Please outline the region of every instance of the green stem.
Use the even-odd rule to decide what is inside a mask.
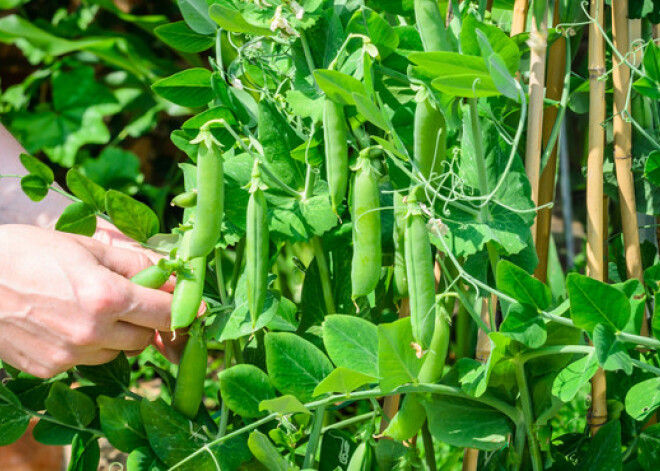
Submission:
[[[215,45],[215,54],[216,64],[221,74],[224,76],[224,68],[223,61],[221,44],[223,28],[218,28],[216,32]]]
[[[232,301],[234,300],[236,293],[237,286],[240,276],[245,249],[245,236],[239,240],[234,249],[235,253],[235,257],[231,281],[231,297]]]
[[[348,419],[323,427],[321,434],[325,434],[328,430],[339,429],[358,423],[365,421],[372,418],[378,414],[374,411],[372,411],[367,413],[352,417]]]
[[[594,352],[594,347],[587,345],[559,345],[553,346],[545,347],[519,355],[518,360],[523,364],[532,359],[549,355],[573,353],[582,354],[588,354]]]
[[[422,429],[421,429],[425,455],[425,460],[429,471],[437,471],[437,469],[433,440],[428,427],[428,420],[423,423]]]
[[[226,306],[227,300],[227,296],[222,265],[222,250],[220,247],[216,247],[214,252],[215,258],[215,263],[216,277],[220,299],[222,304]]]
[[[320,406],[316,411],[314,415],[311,433],[307,446],[304,460],[302,468],[305,469],[314,467],[316,452],[320,438],[325,414],[325,406]]]
[[[303,51],[310,75],[313,77],[313,71],[316,69],[313,58],[306,36],[305,32],[301,30],[300,33],[300,38]],[[314,79],[314,81],[318,89],[318,85]]]
[[[229,412],[226,403],[223,399],[221,407],[221,414],[218,433],[218,437],[222,437],[226,435],[226,433],[228,422]],[[227,370],[231,365],[231,352],[230,341],[225,341],[224,360],[224,369]]]
[[[330,280],[330,273],[323,248],[322,247],[320,238],[316,235],[313,239],[314,254],[317,262],[325,306],[328,314],[332,314],[336,313],[336,309],[333,296],[332,287]]]
[[[526,430],[529,443],[529,449],[532,462],[532,467],[534,471],[543,471],[542,459],[535,434],[533,429],[534,425],[534,419],[532,401],[530,394],[524,369],[524,364],[517,359],[514,363],[515,372],[520,394],[520,398],[525,425]]]
[[[635,359],[631,359],[633,365],[643,370],[645,370],[653,373],[658,376],[660,376],[660,368],[654,366],[643,362],[639,360]]]
[[[514,446],[515,453],[514,470],[515,471],[519,470],[521,466],[526,442],[526,433],[525,426],[523,422],[518,422],[515,427]]]
[[[470,109],[471,127],[471,131],[473,140],[475,159],[479,188],[479,190],[482,196],[486,196],[489,192],[486,165],[485,159],[483,153],[482,141],[479,122],[478,111],[478,102],[477,98],[469,98],[468,101]],[[489,217],[488,205],[482,205],[481,210],[482,222],[486,222]]]
[[[312,165],[308,164],[306,170],[305,187],[303,196],[303,200],[308,200],[313,196],[314,188],[316,181],[317,172]]]

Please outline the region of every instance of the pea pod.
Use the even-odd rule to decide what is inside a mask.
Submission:
[[[171,204],[173,206],[177,206],[183,208],[191,208],[195,206],[197,202],[197,191],[186,191],[186,192],[179,194],[172,199]]]
[[[396,301],[408,297],[408,285],[406,269],[405,254],[405,229],[406,221],[405,216],[407,208],[403,201],[403,197],[400,192],[395,192],[393,197],[394,203],[394,232],[393,236],[394,242],[394,259],[393,278],[394,300]]]
[[[222,157],[211,133],[208,129],[202,129],[197,140],[199,144],[197,159],[197,197],[196,208],[188,256],[189,258],[204,257],[212,251],[220,236],[221,226],[224,210],[224,177]]]
[[[424,406],[420,403],[415,394],[408,394],[404,396],[400,410],[397,413],[392,419],[388,426],[383,433],[386,436],[398,441],[408,440],[417,434],[426,419],[426,412]]]
[[[327,179],[333,211],[337,214],[337,208],[343,201],[347,190],[349,169],[348,163],[347,127],[344,112],[344,106],[336,103],[326,97],[324,104],[323,116],[325,160],[327,175]]]
[[[362,441],[358,446],[353,453],[346,469],[346,471],[367,471],[371,470],[373,457],[371,447],[367,441]]]
[[[245,258],[246,262],[245,270],[247,287],[247,300],[253,327],[263,309],[266,296],[269,264],[269,236],[267,214],[267,204],[264,193],[260,187],[261,183],[258,168],[255,164],[247,209]]]
[[[200,321],[198,319],[191,327],[188,332],[188,338],[180,362],[172,403],[173,408],[187,417],[192,420],[197,414],[202,400],[207,364],[207,348]]]
[[[448,40],[443,15],[441,14],[437,0],[414,0],[414,6],[415,18],[422,42],[425,51],[447,51],[451,50]]]
[[[352,292],[352,299],[367,295],[374,290],[380,278],[382,253],[381,248],[381,226],[379,194],[377,176],[368,157],[360,156],[352,187],[352,230],[353,252],[351,272]]]
[[[131,278],[132,282],[141,286],[154,289],[158,289],[164,285],[168,280],[172,272],[158,265],[153,265],[141,271]]]
[[[197,257],[189,260],[187,264],[186,269],[177,273],[177,280],[173,294],[171,309],[171,326],[172,330],[184,328],[190,325],[196,318],[201,304],[203,291],[206,268],[206,257]],[[188,258],[191,236],[190,230],[184,234],[179,250],[179,256],[184,260]]]
[[[450,298],[440,303],[435,316],[433,335],[428,350],[425,355],[423,364],[418,375],[418,380],[422,383],[435,383],[442,377],[449,344],[450,331],[448,306],[454,307],[454,298]]]
[[[410,210],[406,220],[405,241],[405,250],[406,270],[408,282],[410,309],[413,337],[421,346],[424,350],[428,349],[433,336],[435,313],[435,280],[431,247],[427,229],[424,219],[414,200],[414,195],[409,195]]]
[[[446,158],[446,125],[444,116],[432,103],[428,97],[417,103],[415,112],[414,125],[414,160],[425,180],[429,180],[433,175],[438,176],[442,170],[441,164]]]

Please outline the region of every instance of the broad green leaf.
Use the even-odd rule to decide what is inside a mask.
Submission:
[[[410,316],[388,324],[379,324],[378,329],[378,336],[379,346],[378,352],[379,370],[381,374],[380,388],[385,394],[401,385],[415,381],[420,370],[423,360],[417,356],[416,351],[412,346],[413,340]]]
[[[513,431],[510,423],[506,416],[497,410],[478,402],[449,397],[433,396],[432,399],[423,401],[427,413],[429,430],[434,438],[453,446],[474,448],[482,450],[494,450],[501,449],[506,443]]]
[[[333,370],[332,365],[326,356],[310,342],[292,333],[271,333],[265,335],[266,360],[268,373],[274,386],[283,394],[292,394],[302,401],[312,400],[314,388]]]
[[[660,378],[652,378],[633,385],[629,390],[625,398],[625,408],[627,413],[636,420],[641,421],[645,421],[660,405]]]
[[[644,173],[646,178],[653,184],[660,187],[660,151],[657,150],[650,153],[646,162]]]
[[[368,8],[362,8],[355,11],[346,28],[346,34],[359,34],[368,36],[371,42],[378,50],[378,59],[382,60],[394,52],[397,48],[399,44],[399,38],[397,33],[394,29],[387,21],[374,11]]]
[[[631,310],[629,318],[627,323],[623,330],[624,331],[632,334],[639,335],[645,314],[646,304],[646,298],[644,286],[638,279],[629,279],[622,283],[613,284],[612,286],[624,293],[630,302]]]
[[[299,413],[310,414],[312,413],[294,396],[290,395],[283,395],[283,396],[261,402],[259,408],[260,412],[266,410],[284,415]]]
[[[131,452],[127,458],[126,467],[127,465],[127,470],[144,471],[167,471],[168,467],[163,463],[158,458],[151,449],[150,447],[145,446],[137,448]]]
[[[105,388],[106,394],[110,391],[115,391],[120,392],[124,390],[129,386],[131,369],[127,358],[124,353],[120,353],[116,358],[109,362],[101,365],[95,365],[91,366],[79,365],[76,368],[77,372],[83,377],[97,385]]]
[[[660,424],[655,424],[644,429],[639,436],[637,459],[645,471],[655,471],[660,460]]]
[[[250,418],[255,418],[264,415],[258,406],[262,401],[275,398],[275,390],[268,376],[260,369],[253,365],[245,364],[239,364],[221,372],[218,376],[222,398],[230,410],[243,417]]]
[[[54,179],[54,174],[50,167],[49,167],[38,159],[28,154],[20,153],[20,159],[21,163],[26,170],[31,174],[39,177],[43,180],[49,185],[53,183]]]
[[[528,306],[520,304],[512,304],[500,328],[500,332],[532,349],[541,347],[546,342],[547,334],[545,323],[536,310]]]
[[[597,359],[602,368],[609,371],[613,371],[621,369],[629,376],[632,372],[633,366],[625,344],[617,340],[615,332],[609,327],[599,323],[593,330],[593,342],[595,346]]]
[[[127,400],[120,398],[112,398],[105,396],[98,396],[97,401],[100,412],[100,420],[102,429],[106,437],[114,447],[128,454],[137,447],[148,446],[146,434],[142,421],[140,407],[140,402],[132,400]]]
[[[378,328],[370,322],[358,317],[337,314],[328,316],[323,323],[323,339],[325,347],[332,361],[339,367],[343,367],[357,371],[370,376],[378,376],[378,355],[379,345]]]
[[[215,24],[209,17],[209,6],[206,0],[177,0],[179,8],[187,25],[194,31],[198,33],[207,35],[214,34],[217,28]]]
[[[270,29],[250,24],[243,16],[240,11],[232,7],[228,3],[224,5],[220,4],[213,4],[209,10],[210,16],[221,28],[229,32],[249,34],[257,36],[272,36],[274,33]]]
[[[75,169],[70,169],[67,173],[66,178],[67,186],[72,193],[84,203],[94,208],[94,210],[101,212],[105,210],[105,189]]]
[[[71,444],[77,432],[76,430],[71,428],[50,422],[41,419],[35,426],[32,432],[33,436],[37,442],[47,445],[58,446],[65,446]]]
[[[113,190],[109,190],[106,195],[106,210],[114,225],[122,232],[126,235],[140,242],[144,242],[159,231],[159,220],[155,213],[146,205],[120,192]]]
[[[463,53],[469,55],[487,57],[491,54],[485,51],[479,42],[477,31],[481,33],[486,39],[492,51],[501,57],[507,69],[510,74],[515,74],[518,70],[520,62],[520,51],[515,42],[501,29],[494,25],[485,24],[478,21],[475,16],[470,14],[463,21],[460,32],[460,38]]]
[[[48,193],[49,189],[49,186],[47,182],[37,175],[30,174],[21,178],[20,183],[22,191],[34,202],[38,202],[44,199]]]
[[[343,367],[338,367],[319,383],[314,390],[313,395],[318,396],[327,393],[350,393],[363,386],[378,381],[377,377],[369,375]]]
[[[657,292],[654,297],[654,310],[652,318],[652,332],[656,339],[660,339],[660,292]]]
[[[250,434],[248,441],[248,447],[256,459],[270,471],[288,471],[290,468],[289,464],[281,455],[277,449],[266,435],[256,430]]]
[[[576,326],[591,333],[597,324],[603,324],[610,327],[615,331],[620,331],[626,326],[631,312],[629,299],[620,291],[600,281],[575,273],[570,273],[567,278],[567,287],[571,309],[571,316]]]
[[[83,202],[75,202],[66,207],[56,222],[55,229],[59,231],[87,236],[91,236],[95,234],[97,223],[96,214],[94,208]]]
[[[12,444],[24,434],[28,427],[31,417],[20,408],[12,404],[4,403],[0,403],[0,447],[6,446]]]
[[[552,296],[549,287],[512,263],[506,260],[503,260],[498,263],[496,271],[496,280],[498,289],[504,293],[512,297],[522,304],[530,306],[540,310],[544,310],[548,308],[552,300]]]
[[[357,93],[353,93],[352,96],[358,111],[364,118],[379,128],[388,133],[390,132],[390,127],[382,111],[370,99],[363,95]]]
[[[155,454],[168,466],[172,467],[196,451],[207,445],[210,440],[199,425],[193,424],[183,416],[175,411],[160,399],[153,402],[143,399],[141,405],[142,418],[150,445]],[[247,446],[245,436],[238,436],[213,447],[209,447],[207,451],[196,456],[177,468],[183,471],[217,470],[216,462],[222,470],[226,469],[235,470],[243,463],[251,459],[251,455]]]
[[[353,94],[363,95],[366,96],[367,94],[363,84],[353,77],[338,71],[330,70],[325,70],[317,69],[313,73],[316,82],[326,95],[330,99],[342,105],[355,105]]]
[[[190,29],[184,21],[179,21],[162,25],[154,29],[156,36],[169,46],[177,50],[188,53],[195,53],[204,51],[210,48],[214,44],[215,40],[213,36],[200,34]]]
[[[647,45],[643,60],[644,70],[650,79],[654,80],[656,83],[660,82],[660,47],[652,41]]]
[[[622,467],[621,426],[620,420],[612,420],[601,427],[593,438],[583,461],[580,462],[580,469],[595,470],[621,471]]]
[[[179,105],[189,107],[198,107],[205,106],[216,96],[211,86],[211,73],[208,69],[202,68],[191,68],[177,73],[173,75],[157,81],[152,85],[152,90],[159,95],[172,102]]]
[[[85,427],[91,423],[95,416],[96,406],[89,397],[82,393],[71,389],[62,382],[55,382],[51,387],[49,394],[45,401],[46,409],[53,417],[66,424],[73,425],[79,427]]]
[[[200,113],[184,122],[182,126],[183,131],[191,138],[197,137],[200,127],[210,121],[224,120],[228,125],[236,125],[236,120],[231,110],[223,106],[216,106]],[[215,122],[209,125],[209,130],[218,130],[224,132],[225,128],[220,122]]]
[[[71,452],[68,470],[83,471],[97,471],[99,466],[100,456],[100,450],[98,438],[86,433],[77,433],[71,444]]]
[[[594,351],[590,353],[570,364],[560,371],[554,381],[552,388],[552,394],[564,402],[570,402],[580,389],[591,379],[598,369],[598,362]]]
[[[21,408],[21,400],[17,397],[15,393],[2,383],[0,381],[0,404],[5,405],[11,405],[17,408]]]
[[[501,95],[491,76],[485,61],[482,57],[470,56],[452,52],[415,52],[408,56],[409,60],[424,69],[431,76],[436,78],[431,82],[434,87],[447,94],[462,97],[483,97]]]

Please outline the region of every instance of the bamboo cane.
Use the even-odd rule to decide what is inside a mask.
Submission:
[[[636,205],[632,169],[632,129],[624,114],[627,113],[626,104],[630,78],[630,69],[620,60],[618,55],[613,52],[612,57],[613,64],[614,108],[613,122],[614,142],[614,157],[619,194],[619,199],[623,232],[627,275],[628,279],[636,278],[643,283],[643,272],[637,220]],[[612,33],[614,46],[622,56],[629,52],[628,22],[628,9],[627,2],[621,1],[615,1],[612,5]],[[641,335],[648,335],[648,327],[645,320],[642,324]]]
[[[546,92],[547,98],[557,101],[561,98],[564,82],[564,75],[566,64],[566,39],[562,36],[554,42],[549,51],[549,64],[553,65],[547,69],[547,88]],[[539,262],[535,272],[535,277],[543,282],[547,281],[548,255],[550,239],[552,207],[546,207],[539,210],[537,216],[536,249]],[[555,144],[546,165],[541,174],[538,192],[538,206],[543,206],[554,201],[555,191],[555,181],[557,162],[557,153],[558,145]],[[542,140],[544,149],[547,145],[558,113],[557,107],[547,107],[543,113],[543,135]],[[553,22],[556,26],[559,22],[559,8],[555,7]]]
[[[601,79],[605,73],[605,44],[602,34],[595,24],[591,24],[589,31],[589,73],[590,87],[589,120],[589,148],[586,183],[587,205],[587,275],[595,279],[605,282],[606,278],[604,251],[606,235],[606,221],[603,208],[603,161],[605,141],[605,131],[602,125],[606,118],[605,101],[605,82]],[[588,419],[591,432],[593,436],[607,419],[607,404],[605,375],[603,370],[599,369],[592,379],[592,403]],[[604,24],[604,0],[592,0],[590,14],[600,25]]]
[[[525,31],[526,27],[527,17],[528,4],[528,0],[515,0],[513,10],[513,16],[510,35],[514,36],[521,33]]]

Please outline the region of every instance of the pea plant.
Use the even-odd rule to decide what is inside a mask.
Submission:
[[[660,458],[660,426],[654,423],[660,400],[660,267],[655,219],[660,213],[660,111],[660,48],[653,39],[660,17],[657,1],[543,1],[450,1],[178,0],[183,21],[157,26],[156,35],[172,48],[202,57],[203,64],[154,81],[152,91],[192,114],[170,138],[191,160],[180,165],[186,189],[171,202],[182,209],[181,224],[163,233],[151,208],[114,189],[107,191],[74,168],[68,172],[68,194],[73,201],[57,223],[60,230],[93,235],[97,216],[109,219],[124,232],[164,255],[160,263],[133,277],[134,282],[157,289],[175,272],[177,280],[172,303],[172,329],[188,337],[175,378],[161,368],[162,388],[159,399],[140,397],[131,388],[131,371],[124,355],[102,366],[81,366],[50,380],[34,379],[5,364],[9,376],[0,387],[0,445],[10,444],[24,433],[31,417],[39,418],[33,436],[44,444],[72,444],[71,470],[97,469],[100,437],[128,455],[128,470],[239,470],[543,469],[654,470]],[[562,268],[550,229],[561,126],[567,119],[584,125],[585,164],[587,237],[583,260],[569,273]],[[52,187],[53,173],[36,159],[24,154],[23,189],[36,201]],[[217,409],[204,402],[204,382],[220,384]],[[223,359],[220,372],[207,370],[209,355]]]

